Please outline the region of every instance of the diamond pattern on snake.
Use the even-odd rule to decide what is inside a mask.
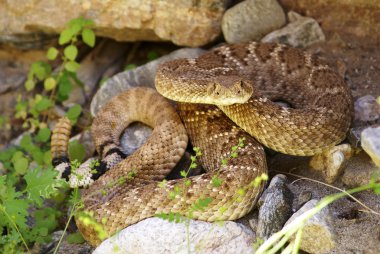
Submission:
[[[99,112],[92,124],[92,133],[101,162],[95,173],[89,169],[89,163],[83,165],[73,174],[70,169],[67,148],[71,127],[68,119],[60,119],[53,133],[52,146],[53,162],[61,177],[65,177],[72,186],[82,186],[83,210],[91,211],[93,219],[102,225],[109,236],[130,225],[159,213],[177,213],[185,215],[198,199],[212,198],[206,209],[194,211],[193,218],[206,221],[235,220],[247,214],[254,206],[264,186],[264,180],[257,186],[252,184],[256,178],[267,172],[266,160],[262,145],[286,154],[305,156],[317,154],[339,143],[344,139],[351,122],[353,109],[351,93],[341,76],[319,58],[304,51],[279,44],[250,43],[223,45],[208,52],[196,59],[183,59],[170,61],[161,65],[156,74],[156,91],[148,88],[133,88],[112,98]],[[199,160],[207,173],[185,179],[168,180],[164,189],[158,185],[178,162],[187,148],[188,138],[194,147],[199,147],[203,154]],[[137,121],[142,122],[152,127],[153,131],[147,142],[134,153],[128,156],[122,154],[119,138],[129,124]],[[77,218],[76,223],[84,237],[91,245],[98,245],[101,241],[93,225],[87,225]],[[244,138],[244,146],[238,148],[238,158],[231,157],[226,165],[221,161],[230,155],[233,147]],[[169,194],[177,186],[185,186],[174,199]],[[133,178],[114,185],[121,176],[130,176],[132,171]],[[274,102],[279,100],[287,101],[292,107],[282,107]],[[222,181],[219,187],[212,183],[215,174]],[[170,104],[169,99],[177,102],[177,110]],[[244,190],[240,198],[235,198],[239,190]]]

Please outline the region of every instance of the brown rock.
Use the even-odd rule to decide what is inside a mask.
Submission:
[[[201,0],[197,1],[187,0],[173,0],[169,1],[153,0],[138,1],[132,0],[101,1],[77,0],[69,1],[45,0],[37,1],[21,0],[19,1],[1,1],[0,6],[0,41],[5,37],[17,34],[24,35],[30,33],[58,33],[62,31],[69,20],[81,16],[95,20],[95,30],[97,35],[113,38],[122,41],[135,41],[139,40],[160,41],[171,41],[178,45],[195,46],[201,46],[215,39],[220,33],[220,21],[228,0]]]

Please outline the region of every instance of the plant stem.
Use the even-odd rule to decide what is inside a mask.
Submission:
[[[28,253],[30,253],[30,251],[26,243],[26,242],[21,233],[15,222],[14,222],[6,211],[4,207],[1,205],[0,207],[2,211],[6,216],[20,236],[21,239]]]
[[[70,211],[70,215],[68,219],[63,232],[55,249],[53,254],[56,254],[58,251],[65,234],[69,225],[69,224],[73,217],[75,212],[76,207],[78,203],[76,199]],[[77,197],[78,192],[78,188],[75,188],[74,191],[75,192],[74,196]]]

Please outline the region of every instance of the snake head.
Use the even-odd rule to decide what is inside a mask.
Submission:
[[[245,103],[249,100],[253,93],[253,87],[252,83],[248,80],[243,79],[237,76],[220,76],[210,81],[210,82],[207,86],[207,93],[210,98],[213,102],[212,104],[219,105],[231,105],[237,103]]]

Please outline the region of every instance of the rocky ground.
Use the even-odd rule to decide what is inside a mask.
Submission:
[[[324,196],[344,190],[366,184],[375,170],[380,169],[361,147],[360,133],[363,129],[380,125],[380,105],[375,102],[380,95],[380,24],[378,20],[380,9],[376,1],[283,0],[279,1],[245,0],[231,8],[237,1],[199,1],[195,4],[185,0],[178,0],[179,12],[174,15],[182,21],[174,22],[173,6],[160,5],[160,1],[150,0],[148,4],[135,5],[130,15],[121,16],[122,10],[131,10],[131,2],[109,6],[103,14],[93,11],[105,6],[100,2],[73,1],[75,6],[49,5],[49,12],[55,12],[55,8],[73,9],[78,13],[64,12],[73,15],[84,14],[95,20],[98,26],[97,35],[114,38],[112,39],[99,39],[95,49],[80,48],[82,68],[77,73],[85,84],[85,89],[79,88],[64,106],[56,109],[57,118],[70,103],[80,103],[94,115],[105,102],[117,93],[134,86],[154,86],[155,70],[160,62],[179,57],[195,57],[224,40],[230,43],[250,40],[280,42],[303,48],[326,59],[345,79],[351,89],[355,104],[355,118],[346,143],[353,148],[340,147],[325,156],[338,159],[322,166],[319,171],[311,168],[309,158],[293,157],[267,150],[268,169],[272,182],[259,202],[259,207],[237,223],[232,223],[220,228],[201,222],[192,222],[190,230],[192,242],[191,251],[202,253],[252,253],[252,243],[259,238],[266,238],[278,230],[301,211],[313,206]],[[66,20],[76,16],[60,16],[54,20],[38,20],[38,13],[46,11],[45,0],[33,5],[25,5],[26,10],[15,12],[15,5],[10,2],[0,9],[0,43],[0,114],[10,117],[10,122],[0,133],[0,149],[8,146],[22,131],[22,122],[13,117],[17,95],[24,92],[23,85],[30,63],[43,58],[47,47],[56,43],[56,38],[52,32],[60,32]],[[310,222],[303,250],[312,253],[363,253],[380,254],[380,197],[369,191],[353,195],[356,199],[345,197],[332,204]],[[115,241],[129,252],[148,253],[186,253],[186,246],[180,247],[186,236],[184,228],[154,219],[145,220],[128,228],[114,239],[103,244],[95,253],[103,253],[114,245]],[[123,144],[126,151],[135,149],[150,133],[149,127],[134,125],[123,135]],[[88,245],[72,245],[65,243],[60,251],[64,253],[90,253],[91,249]],[[173,42],[117,42],[113,39],[131,41],[147,40]],[[123,71],[128,64],[141,65],[135,69]],[[34,13],[33,18],[20,19],[19,15]],[[49,245],[35,251],[47,254]],[[206,237],[208,241],[202,243],[201,252],[196,244]],[[203,48],[180,49],[184,46],[203,46]],[[180,166],[187,165],[189,154],[187,154]],[[379,140],[379,136],[371,135],[366,140]],[[88,126],[87,117],[79,121]],[[109,78],[100,87],[98,81]],[[175,232],[169,238],[164,232]],[[88,151],[94,151],[90,141]],[[204,237],[203,232],[213,232]]]

